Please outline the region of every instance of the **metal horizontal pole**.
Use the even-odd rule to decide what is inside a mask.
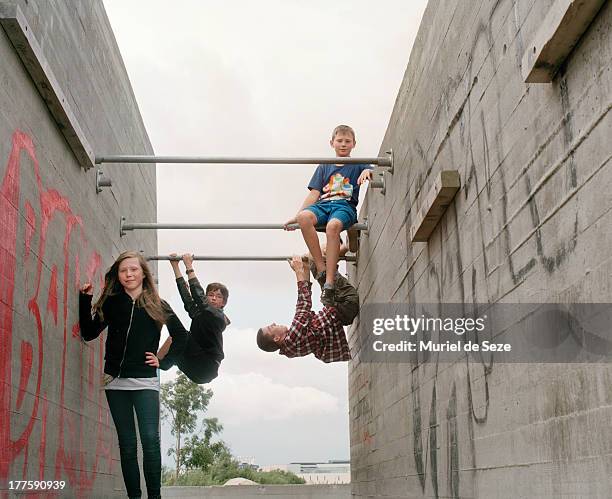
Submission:
[[[392,156],[373,157],[365,158],[342,158],[338,157],[326,158],[299,158],[277,157],[217,157],[171,156],[137,155],[109,155],[107,156],[96,156],[95,160],[95,164],[112,163],[188,163],[211,164],[370,164],[374,165],[392,167]]]
[[[207,261],[285,261],[290,260],[293,256],[208,256],[194,255],[192,260]],[[172,257],[168,255],[156,255],[154,256],[147,256],[146,259],[159,261],[168,260],[180,260],[180,257]],[[357,260],[355,255],[349,255],[344,257],[340,257],[340,260],[351,262],[355,262]]]
[[[196,223],[192,224],[188,223],[142,223],[144,222],[126,223],[122,218],[121,225],[121,233],[132,230],[151,229],[210,229],[212,230],[219,229],[223,230],[228,229],[248,230],[259,229],[269,229],[273,230],[284,229],[284,224],[260,223]],[[357,223],[352,226],[350,230],[367,231],[368,228],[366,223]],[[292,229],[299,229],[298,224],[292,224],[288,226]],[[325,226],[320,226],[316,228],[324,230]]]

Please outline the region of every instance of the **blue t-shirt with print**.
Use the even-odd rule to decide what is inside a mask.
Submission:
[[[356,209],[358,203],[359,189],[360,187],[357,181],[362,172],[366,169],[372,169],[371,165],[365,164],[350,164],[346,165],[324,164],[320,164],[315,171],[308,185],[308,189],[313,190],[317,190],[322,194],[317,202],[324,202],[334,200],[346,200]]]

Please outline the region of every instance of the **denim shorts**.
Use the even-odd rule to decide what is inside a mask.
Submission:
[[[330,219],[334,218],[340,220],[343,225],[343,230],[347,229],[357,222],[357,213],[355,208],[346,200],[334,200],[328,201],[318,202],[304,209],[312,212],[317,217],[317,225],[326,225]]]

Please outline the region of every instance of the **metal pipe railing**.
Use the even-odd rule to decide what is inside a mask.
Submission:
[[[187,229],[220,230],[273,230],[284,229],[284,224],[262,223],[163,223],[136,222],[130,223],[126,222],[124,217],[121,217],[120,226],[120,234],[124,236],[126,231],[148,229]],[[356,223],[349,230],[368,231],[367,223]],[[298,224],[292,224],[288,227],[292,229],[299,229]],[[325,226],[319,226],[317,230],[324,230]]]
[[[359,158],[325,157],[312,158],[266,157],[212,157],[190,156],[166,156],[144,155],[117,155],[95,156],[95,164],[111,163],[172,163],[176,164],[183,163],[212,164],[370,164],[385,167],[393,167],[393,156],[391,152],[387,156]]]
[[[194,255],[192,260],[207,261],[286,261],[291,260],[292,256],[210,256]],[[181,261],[181,256],[173,257],[166,255],[156,255],[154,256],[147,256],[146,259],[160,261],[168,260],[168,261],[172,260]],[[352,255],[349,255],[338,258],[345,261],[352,262],[357,261],[356,256]]]

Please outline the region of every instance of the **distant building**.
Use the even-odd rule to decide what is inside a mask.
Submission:
[[[238,464],[238,468],[241,469],[249,469],[254,471],[258,471],[260,469],[257,465],[244,462],[239,462]]]
[[[261,471],[266,471],[279,470],[292,472],[306,481],[306,483],[319,484],[337,484],[350,483],[350,461],[346,460],[332,460],[325,462],[295,462],[287,464],[265,466],[261,467]]]
[[[238,467],[241,469],[250,469],[254,471],[257,471],[261,468],[256,464],[255,463],[255,458],[253,457],[243,457],[239,456],[235,459],[238,461]]]

